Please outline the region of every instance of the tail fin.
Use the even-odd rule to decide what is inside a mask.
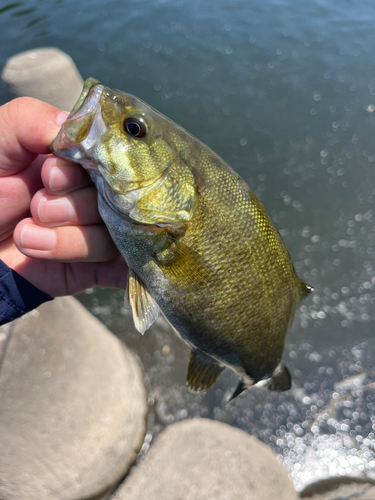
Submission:
[[[282,363],[280,363],[275,370],[271,378],[267,382],[263,388],[274,391],[280,391],[280,392],[289,390],[291,387],[291,376],[289,371],[287,367]]]
[[[232,401],[243,392],[250,387],[246,385],[243,379],[240,378],[237,386],[234,392],[231,396],[226,402],[226,404],[230,403]]]

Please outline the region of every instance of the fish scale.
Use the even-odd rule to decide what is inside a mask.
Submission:
[[[99,211],[114,241],[130,268],[128,292],[136,327],[144,334],[161,311],[180,337],[191,347],[187,384],[191,390],[205,391],[213,385],[226,366],[237,373],[240,379],[232,398],[254,385],[273,390],[288,390],[291,385],[290,373],[281,361],[286,333],[298,303],[312,290],[297,275],[280,235],[251,189],[231,167],[206,146],[182,128],[137,98],[120,91],[113,91],[93,79],[87,79],[82,94],[51,147],[53,154],[81,163],[88,171],[98,190]]]
[[[268,301],[266,296],[261,290],[266,289],[272,278],[264,277],[261,272],[255,274],[253,268],[253,260],[257,261],[257,250],[253,257],[238,247],[236,257],[236,268],[241,269],[239,277],[237,269],[231,269],[231,265],[223,258],[223,252],[212,251],[215,235],[221,241],[233,237],[233,229],[226,225],[227,231],[223,233],[217,230],[211,232],[208,223],[202,225],[207,236],[203,234],[199,235],[200,244],[197,251],[203,253],[203,246],[212,245],[210,252],[204,254],[208,262],[219,271],[218,260],[223,264],[219,272],[224,276],[222,293],[218,295],[214,292],[211,303],[206,295],[207,308],[205,315],[217,318],[215,324],[210,326],[215,328],[214,336],[217,343],[217,336],[227,336],[227,332],[231,330],[231,341],[240,344],[252,334],[252,343],[241,346],[241,353],[243,357],[252,358],[251,354],[254,350],[261,351],[265,348],[267,358],[270,358],[270,364],[274,366],[276,356],[276,365],[279,360],[278,356],[279,350],[275,349],[270,351],[266,348],[271,343],[275,344],[274,337],[280,338],[280,333],[275,324],[277,320],[284,329],[292,310],[284,302],[280,308],[287,318],[280,322],[280,314],[262,314],[263,301]],[[182,239],[187,245],[195,243],[189,241],[189,231],[196,233],[196,228],[190,227]],[[240,278],[248,273],[252,273],[253,279],[249,282]],[[266,361],[261,361],[262,366],[267,365]],[[274,304],[279,305],[281,299]],[[251,352],[247,354],[247,346]],[[274,295],[276,292],[268,292]],[[261,334],[267,331],[267,335]],[[258,359],[262,358],[260,353]],[[233,248],[229,248],[233,253]]]

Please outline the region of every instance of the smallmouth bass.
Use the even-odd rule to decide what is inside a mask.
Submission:
[[[51,146],[53,154],[81,164],[89,173],[98,191],[99,211],[115,243],[128,265],[128,295],[136,328],[142,333],[148,329],[161,311],[177,333],[192,349],[188,368],[187,385],[193,391],[203,392],[212,386],[226,366],[235,371],[240,379],[232,398],[254,385],[273,390],[288,390],[291,385],[290,373],[281,361],[286,332],[292,320],[297,304],[312,290],[296,274],[281,237],[250,188],[234,170],[211,150],[185,130],[134,96],[105,87],[92,77],[85,82],[81,96]]]

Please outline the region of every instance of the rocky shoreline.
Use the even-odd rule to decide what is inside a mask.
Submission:
[[[80,499],[175,500],[203,499],[294,500],[301,497],[316,500],[375,500],[375,486],[371,481],[342,477],[318,482],[297,493],[284,468],[270,449],[254,437],[228,425],[205,419],[192,419],[169,425],[154,441],[146,434],[148,406],[142,370],[134,354],[73,298],[61,298],[45,304],[22,318],[0,328],[0,470],[0,498],[4,500],[37,499],[76,500]],[[46,48],[22,53],[9,60],[1,76],[12,96],[30,95],[69,111],[81,91],[82,79],[71,58],[59,50]],[[143,459],[136,460],[140,451],[149,448]]]

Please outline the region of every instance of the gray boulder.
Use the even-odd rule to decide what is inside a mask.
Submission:
[[[114,495],[112,500],[231,500],[235,499],[254,500],[295,500],[297,495],[285,469],[280,465],[275,455],[262,443],[242,431],[221,423],[204,419],[192,419],[171,425],[159,436],[142,463],[135,467],[125,482]]]
[[[68,55],[56,48],[39,48],[17,54],[9,59],[4,68],[1,76],[7,87],[10,94],[14,97],[27,96],[36,98],[53,105],[64,110],[70,111],[77,100],[82,89],[83,83],[82,78],[73,61]]]
[[[301,494],[301,498],[309,500],[375,500],[375,484],[367,482],[364,480],[347,477],[342,477],[340,478],[333,478],[315,483],[306,488]]]
[[[65,500],[103,498],[126,473],[134,461],[143,443],[146,428],[147,402],[141,369],[133,356],[107,329],[73,298],[60,298],[48,303],[10,324],[0,328],[0,419],[0,500]]]

